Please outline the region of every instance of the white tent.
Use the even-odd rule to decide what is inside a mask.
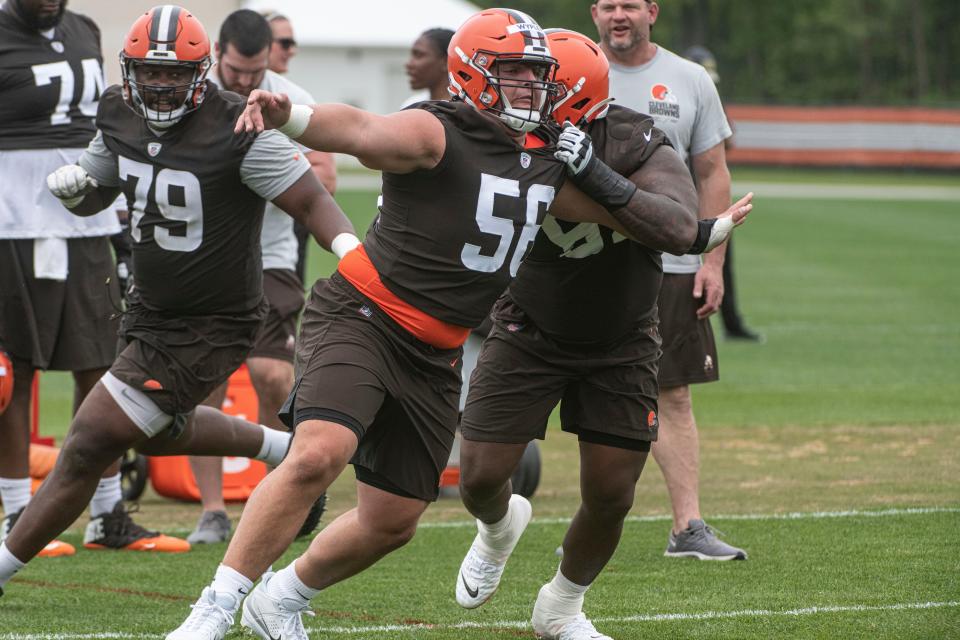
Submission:
[[[309,91],[319,102],[344,102],[379,113],[394,112],[411,93],[404,69],[410,46],[424,30],[435,27],[456,28],[480,8],[464,0],[365,0],[355,5],[351,2],[324,0],[244,0],[243,7],[259,10],[270,9],[291,19],[300,52],[291,62],[289,78]]]

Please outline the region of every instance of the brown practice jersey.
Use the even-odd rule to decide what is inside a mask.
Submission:
[[[65,10],[61,23],[53,29],[52,38],[23,24],[8,8],[0,9],[0,150],[84,148],[95,134],[94,118],[99,98],[104,86],[100,45],[100,31],[91,19]]]
[[[405,174],[384,173],[381,211],[366,236],[364,247],[386,287],[400,299],[439,320],[463,327],[478,326],[521,265],[556,194],[565,179],[565,166],[553,157],[553,147],[525,148],[508,135],[498,122],[462,102],[426,102],[410,107],[428,110],[442,122],[446,137],[446,151],[437,167]]]
[[[661,254],[596,223],[568,223],[548,215],[528,257],[508,291],[514,301],[545,334],[560,342],[587,345],[608,344],[623,336],[637,323],[656,319],[656,303],[662,277]],[[611,105],[607,117],[590,122],[587,131],[593,140],[595,153],[621,175],[630,176],[648,160],[658,147],[670,144],[663,132],[655,128],[650,117],[616,105]]]
[[[208,82],[202,106],[159,136],[125,103],[119,86],[112,86],[104,93],[96,120],[107,149],[118,156],[120,185],[131,212],[131,230],[133,237],[133,272],[139,299],[149,309],[186,315],[236,314],[256,307],[262,296],[260,233],[265,201],[242,182],[240,166],[256,135],[250,134],[234,135],[233,126],[245,105],[245,99],[235,93],[223,92]]]

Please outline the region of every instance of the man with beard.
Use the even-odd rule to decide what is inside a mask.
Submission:
[[[209,40],[200,22],[186,10],[173,4],[152,8],[133,23],[120,56],[123,84],[106,89],[97,110],[97,134],[75,164],[62,166],[47,177],[48,189],[77,216],[93,215],[122,191],[130,206],[135,280],[121,324],[119,355],[78,409],[55,467],[0,548],[0,588],[53,538],[68,526],[96,485],[97,474],[122,452],[133,447],[151,455],[224,455],[250,457],[276,466],[289,448],[291,436],[198,405],[246,359],[264,318],[260,230],[266,199],[301,220],[324,247],[357,241],[352,226],[310,170],[301,152],[279,133],[236,136],[231,125],[244,109],[243,98],[210,85],[205,77],[211,65]]]
[[[724,293],[722,272],[725,252],[723,247],[701,259],[697,255],[663,256],[664,278],[659,298],[663,355],[660,365],[660,436],[651,451],[665,478],[674,515],[665,555],[669,557],[691,557],[703,560],[745,560],[747,553],[720,540],[701,517],[699,499],[699,442],[689,384],[716,381],[719,377],[717,352],[709,317],[718,310]],[[695,177],[701,218],[727,207],[731,198],[730,177],[725,158],[724,142],[731,134],[715,85],[703,67],[683,59],[651,41],[651,31],[660,11],[657,3],[650,0],[599,0],[590,9],[600,36],[600,44],[611,63],[611,95],[621,104],[652,116],[657,127],[664,131]]]
[[[31,385],[37,370],[72,371],[74,382],[74,412],[114,359],[117,325],[113,301],[119,299],[108,237],[121,231],[113,207],[82,219],[69,213],[43,186],[46,175],[67,162],[75,162],[95,133],[94,116],[104,87],[99,28],[88,18],[66,10],[66,0],[8,0],[0,10],[0,175],[4,176],[0,199],[0,349],[6,350],[12,363],[13,394],[10,408],[0,418],[0,494],[4,511],[0,542],[5,539],[30,500],[29,454]],[[147,530],[133,523],[123,505],[118,460],[105,471],[90,502],[91,521],[84,538],[85,547],[181,552],[190,548],[184,541]],[[41,556],[73,555],[73,546],[54,540],[40,551]]]

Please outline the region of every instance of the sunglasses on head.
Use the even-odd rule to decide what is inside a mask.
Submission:
[[[282,49],[287,50],[297,46],[296,40],[292,38],[280,38],[273,41],[279,45]]]

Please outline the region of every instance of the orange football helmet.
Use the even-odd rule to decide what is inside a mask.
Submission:
[[[12,401],[14,382],[14,370],[12,362],[6,352],[0,349],[0,414],[3,414]]]
[[[554,79],[557,64],[549,49],[545,33],[531,17],[519,11],[495,8],[482,11],[469,18],[454,34],[448,48],[448,72],[451,95],[480,110],[486,110],[495,114],[509,126],[517,131],[531,131],[545,121],[551,107],[551,100],[556,90]],[[530,82],[503,78],[498,75],[497,63],[519,61],[535,65],[537,80]],[[534,98],[529,108],[513,107],[502,91],[503,87],[531,87],[534,91]]]
[[[586,36],[577,32],[564,29],[548,29],[546,33],[551,52],[559,63],[556,77],[558,93],[553,106],[553,118],[562,126],[567,120],[579,128],[595,119],[605,116],[608,104],[612,100],[609,96],[609,63],[604,53],[596,43]]]
[[[136,113],[150,122],[155,127],[164,128],[176,123],[185,115],[197,109],[204,98],[206,76],[211,66],[209,39],[203,26],[187,9],[174,5],[160,5],[151,9],[137,19],[127,33],[120,57],[124,94],[127,103]],[[147,67],[156,76],[162,76],[165,67],[168,73],[189,72],[190,78],[187,82],[157,83],[156,78],[148,78]]]

